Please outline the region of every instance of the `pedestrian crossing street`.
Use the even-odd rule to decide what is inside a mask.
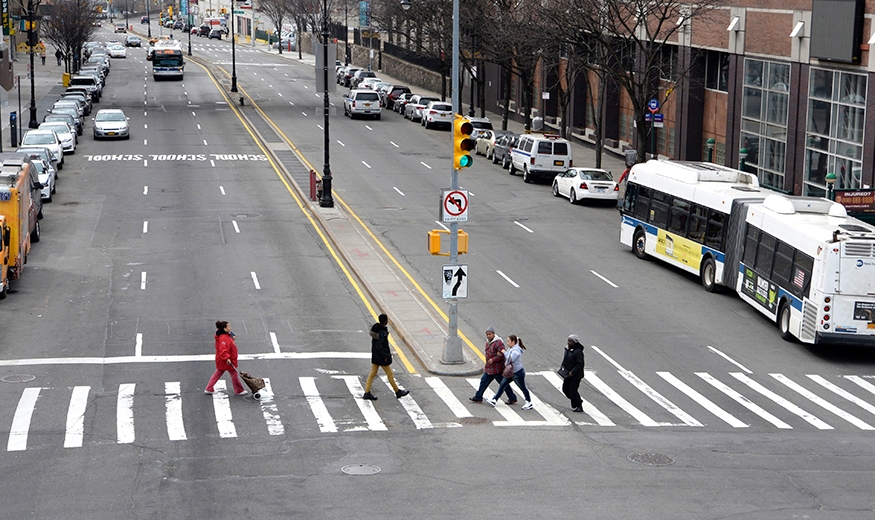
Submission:
[[[409,429],[460,428],[481,423],[501,427],[583,427],[641,429],[665,427],[713,429],[735,431],[774,431],[812,428],[816,430],[865,431],[875,430],[875,375],[809,376],[790,377],[779,373],[756,376],[750,373],[731,372],[721,377],[697,371],[683,379],[662,370],[649,375],[650,383],[626,369],[602,373],[587,369],[581,389],[584,413],[572,413],[561,390],[562,380],[552,371],[528,373],[527,378],[534,409],[521,411],[522,394],[515,388],[520,403],[514,407],[501,402],[494,408],[467,400],[479,386],[479,378],[401,377],[412,394],[396,400],[385,376],[373,389],[382,398],[375,402],[361,399],[364,384],[360,375],[324,374],[293,379],[299,388],[273,388],[268,378],[260,400],[233,396],[222,379],[216,384],[214,395],[205,395],[202,388],[182,388],[181,382],[165,382],[161,390],[154,384],[121,383],[116,391],[96,395],[88,385],[69,388],[27,387],[22,390],[8,431],[7,452],[23,451],[33,446],[31,438],[42,444],[63,436],[63,448],[80,448],[92,439],[113,438],[116,444],[138,444],[215,437],[226,439],[255,435],[269,437]],[[113,421],[107,420],[107,401],[115,400]],[[59,414],[54,412],[67,408],[63,425]],[[209,416],[209,420],[194,420],[190,415]],[[494,382],[485,396],[490,397],[496,388]],[[35,427],[33,419],[41,414],[45,415]]]

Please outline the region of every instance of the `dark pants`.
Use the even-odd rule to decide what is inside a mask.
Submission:
[[[566,377],[563,382],[562,389],[564,395],[570,399],[572,408],[577,408],[582,406],[582,399],[579,393],[579,386],[582,379],[581,377]]]
[[[473,399],[479,401],[483,399],[483,394],[492,381],[502,382],[503,377],[501,373],[491,374],[484,372],[481,378],[480,385]],[[512,388],[508,387],[506,392],[509,400],[517,400]]]

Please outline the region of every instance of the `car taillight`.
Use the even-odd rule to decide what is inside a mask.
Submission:
[[[573,160],[569,160],[569,168],[573,167]]]
[[[615,184],[614,190],[612,191],[619,191],[619,185]]]
[[[535,164],[535,159],[536,158],[532,157],[530,159],[530,164],[533,165]]]
[[[580,187],[581,190],[588,190],[588,187],[586,183],[585,182],[581,182]]]

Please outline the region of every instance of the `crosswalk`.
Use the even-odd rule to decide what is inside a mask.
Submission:
[[[480,383],[477,377],[463,379],[433,376],[404,378],[412,394],[396,400],[384,375],[374,390],[385,398],[375,402],[361,399],[364,390],[361,376],[338,373],[292,378],[292,388],[274,388],[266,377],[261,400],[234,397],[222,379],[215,386],[215,394],[204,395],[202,388],[186,388],[178,381],[163,382],[163,392],[156,391],[155,384],[120,383],[117,392],[96,394],[90,386],[58,387],[23,387],[9,425],[6,448],[10,452],[27,450],[35,433],[45,443],[60,429],[58,409],[66,409],[63,425],[63,448],[82,448],[90,438],[106,439],[112,435],[118,445],[141,443],[143,414],[161,418],[164,441],[179,442],[211,436],[227,440],[249,435],[278,437],[318,431],[323,434],[385,431],[401,428],[424,430],[488,423],[498,427],[582,427],[631,429],[680,428],[779,431],[809,428],[817,430],[866,431],[875,430],[875,375],[843,375],[839,376],[730,373],[718,377],[706,372],[694,372],[683,378],[665,370],[641,377],[627,370],[597,372],[587,369],[580,393],[584,398],[582,414],[569,412],[568,401],[561,392],[562,380],[551,370],[526,374],[534,409],[526,411],[499,401],[495,408],[467,400]],[[106,400],[114,399],[114,434],[106,434],[113,426],[105,416]],[[207,426],[188,417],[194,412],[202,416],[207,409],[211,418]],[[47,415],[34,427],[34,416]],[[150,428],[150,441],[155,441],[154,428]]]

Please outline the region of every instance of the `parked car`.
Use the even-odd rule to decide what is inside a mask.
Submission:
[[[296,44],[296,37],[292,36],[291,38],[286,37],[278,41],[273,44],[273,48],[279,49],[280,47],[284,50],[289,51],[297,51]]]
[[[61,121],[66,123],[77,132],[77,136],[82,135],[82,131],[81,127],[77,126],[76,120],[72,115],[63,113],[51,112],[45,116],[43,120],[44,122],[57,121]]]
[[[130,128],[129,119],[121,109],[100,109],[93,120],[94,124],[93,135],[95,139],[114,137],[126,139],[130,139]]]
[[[393,111],[397,112],[403,115],[405,106],[409,101],[415,94],[409,93],[403,93],[397,97],[393,105]]]
[[[471,135],[471,138],[476,140],[483,135],[487,131],[493,130],[493,126],[488,118],[478,118],[468,117],[474,129]]]
[[[84,104],[84,115],[89,115],[93,107],[93,103],[87,93],[77,90],[73,90],[71,91],[65,91],[60,99],[66,99],[68,98],[76,100]]]
[[[614,181],[611,173],[602,169],[588,168],[571,168],[555,176],[552,187],[552,192],[555,197],[563,196],[568,198],[571,204],[583,199],[593,199],[608,201],[612,204],[616,204],[619,192],[618,183]]]
[[[492,159],[493,164],[500,164],[503,169],[508,169],[510,162],[510,152],[517,143],[520,136],[510,133],[499,136],[493,147],[491,161]]]
[[[475,140],[477,143],[474,150],[476,155],[485,155],[487,159],[492,160],[494,147],[496,142],[502,134],[508,133],[507,131],[499,130],[488,130]]]
[[[414,95],[405,106],[404,113],[404,117],[412,121],[419,121],[422,116],[422,110],[430,101],[441,101],[437,98],[420,95]]]
[[[93,76],[78,75],[71,77],[69,85],[72,86],[82,86],[86,88],[91,96],[93,102],[99,102],[102,89],[99,83],[99,80]]]
[[[61,98],[55,102],[50,110],[54,109],[59,108],[71,107],[76,109],[79,117],[81,118],[84,117],[85,108],[83,104],[77,100],[72,98]]]
[[[563,172],[573,166],[572,150],[568,141],[555,134],[530,134],[522,137],[517,145],[511,151],[510,175],[515,175],[516,171],[522,171],[524,182],[529,183],[535,178],[539,177],[546,178],[553,178],[558,173]]]
[[[59,137],[53,130],[43,129],[31,129],[25,133],[21,141],[22,147],[31,147],[36,146],[43,147],[49,150],[54,156],[58,158],[58,169],[63,169],[64,162],[62,146]]]
[[[49,169],[52,171],[52,175],[57,179],[58,178],[57,167],[57,160],[50,151],[42,147],[20,147],[15,151],[18,152],[24,153],[32,160],[39,160],[48,165]]]
[[[355,88],[365,89],[377,91],[376,84],[384,82],[380,78],[374,77],[367,77],[358,81]]]
[[[440,126],[445,126],[452,129],[454,118],[454,112],[450,103],[439,101],[431,101],[421,110],[421,123],[427,129]]]
[[[48,121],[39,125],[38,129],[49,129],[55,131],[61,143],[63,152],[66,154],[74,154],[76,149],[77,140],[78,142],[76,131],[65,122],[55,121]]]
[[[376,73],[370,70],[363,69],[359,69],[351,76],[349,87],[358,87],[361,82],[364,78],[377,78]]]
[[[41,199],[46,202],[52,202],[52,196],[56,191],[56,173],[54,168],[49,167],[42,159],[31,158],[31,162],[37,173],[39,181],[42,186],[41,193]]]
[[[360,68],[352,67],[348,67],[344,72],[341,78],[341,85],[347,87],[351,87],[351,80],[354,74],[360,70]]]
[[[396,100],[403,94],[411,94],[411,91],[409,87],[401,85],[393,85],[391,88],[387,89],[385,96],[383,98],[383,106],[389,110],[393,110]]]
[[[204,25],[199,26],[197,35],[200,36],[204,36],[208,37],[210,32],[212,28],[211,26],[207,24],[202,24]]]
[[[212,28],[209,33],[208,38],[211,39],[215,39],[222,40],[224,32],[219,28]]]
[[[352,89],[344,98],[344,114],[353,119],[357,116],[362,116],[369,115],[378,120],[381,118],[381,109],[378,95],[375,91],[369,90]]]
[[[125,37],[125,46],[130,47],[141,47],[141,39],[137,36],[132,34]]]

